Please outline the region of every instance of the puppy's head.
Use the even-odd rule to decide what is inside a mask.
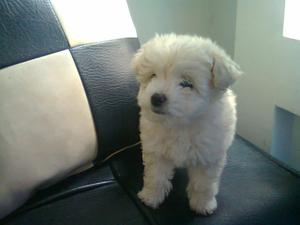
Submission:
[[[178,121],[190,121],[204,113],[213,101],[224,93],[229,86],[233,84],[241,72],[239,68],[222,49],[208,39],[183,35],[168,34],[155,37],[143,45],[136,54],[132,62],[132,66],[137,76],[140,86],[138,101],[144,115],[153,119],[175,119]]]

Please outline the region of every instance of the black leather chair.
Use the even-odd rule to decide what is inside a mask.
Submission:
[[[207,217],[194,214],[189,208],[185,190],[187,179],[186,172],[180,169],[176,173],[174,180],[174,189],[166,200],[158,209],[154,210],[142,204],[136,195],[142,186],[143,165],[141,159],[141,151],[139,145],[115,155],[103,163],[102,161],[116,150],[139,141],[138,120],[138,108],[136,101],[138,85],[133,74],[130,69],[130,60],[139,47],[138,38],[129,38],[117,39],[73,47],[69,45],[49,2],[45,0],[39,1],[28,0],[24,1],[15,1],[14,9],[19,19],[13,21],[6,17],[5,5],[9,0],[0,0],[0,70],[7,66],[65,49],[69,49],[79,72],[90,104],[99,143],[99,152],[93,168],[67,178],[45,189],[39,191],[24,205],[9,215],[2,219],[0,223],[4,225],[57,225],[61,224],[84,225],[116,225],[120,224],[135,225],[151,224],[172,225],[178,224],[183,225],[201,224],[214,225],[295,225],[300,224],[300,180],[299,176],[241,138],[237,136],[229,152],[229,159],[223,175],[220,190],[218,197],[219,207],[213,216]],[[33,17],[32,23],[21,26],[24,36],[18,36],[15,29],[7,32],[7,25],[18,27],[15,23],[22,23],[22,14]],[[50,37],[46,35],[40,35],[44,32],[51,33]],[[36,28],[39,32],[31,31]]]

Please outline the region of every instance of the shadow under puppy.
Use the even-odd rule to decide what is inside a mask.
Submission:
[[[188,171],[189,179],[187,190],[190,207],[198,213],[205,215],[212,214],[217,207],[216,196],[218,189],[220,177],[226,162],[226,153],[234,138],[236,123],[236,107],[235,96],[229,88],[242,73],[236,63],[218,46],[210,40],[195,36],[169,34],[165,35],[158,35],[143,45],[136,54],[132,62],[133,69],[136,73],[140,86],[138,97],[138,103],[141,109],[140,114],[140,127],[144,168],[144,187],[138,194],[139,198],[147,205],[156,208],[165,199],[172,187],[171,181],[175,168],[186,167]]]

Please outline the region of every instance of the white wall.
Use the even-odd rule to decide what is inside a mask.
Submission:
[[[236,0],[155,0],[127,0],[131,15],[137,30],[138,36],[142,44],[155,35],[155,33],[167,33],[174,32],[180,34],[194,34],[209,37],[218,42],[229,54],[233,55],[234,49],[235,20],[236,10]]]
[[[237,0],[209,0],[210,5],[209,8],[211,12],[210,27],[209,36],[221,46],[232,56],[234,55],[235,38],[236,20],[236,12]]]
[[[266,151],[270,151],[272,140],[273,117],[275,104],[297,115],[300,115],[300,41],[285,38],[282,36],[284,13],[284,0],[238,0],[237,5],[235,48],[235,59],[244,71],[245,75],[237,84],[234,88],[238,96],[238,123],[237,130],[240,135]]]
[[[209,0],[186,0],[188,1],[180,0],[127,0],[128,4],[134,23],[136,27],[139,38],[142,44],[155,35],[155,33],[167,33],[172,32],[184,34],[186,33],[191,34],[200,34],[204,36],[208,36],[209,25],[208,21],[210,17],[208,8]]]

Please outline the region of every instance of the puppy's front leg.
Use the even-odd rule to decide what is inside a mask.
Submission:
[[[223,170],[223,166],[218,166],[210,168],[206,168],[201,166],[196,166],[188,168],[189,179],[189,183],[187,188],[187,192],[191,209],[203,215],[210,215],[216,210],[217,206],[217,202],[215,197],[218,192],[219,182],[220,176]]]
[[[138,197],[147,205],[153,208],[157,208],[161,202],[162,203],[165,198],[169,193],[172,188],[171,180],[174,174],[174,165],[170,161],[157,156],[153,154],[143,154],[144,170],[144,185],[142,190],[138,193]]]

